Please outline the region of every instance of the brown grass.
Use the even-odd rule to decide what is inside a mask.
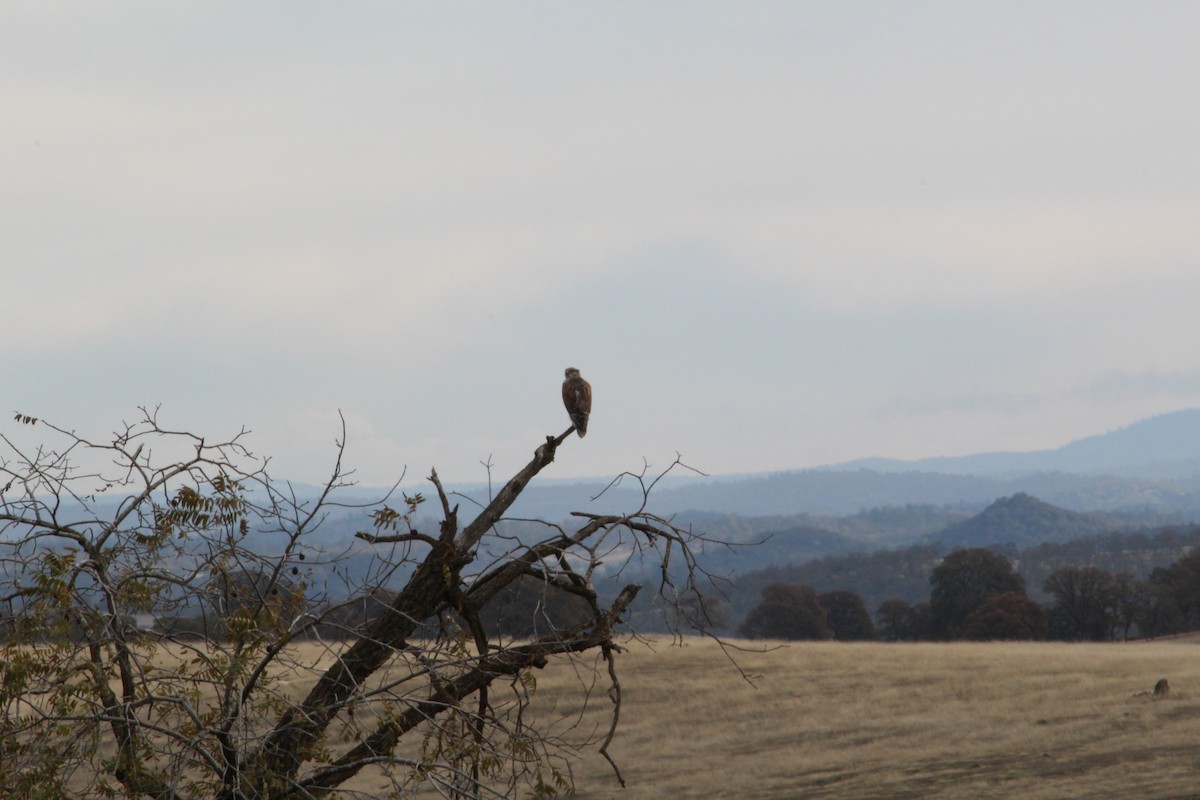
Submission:
[[[623,790],[593,744],[581,751],[573,766],[578,796],[588,800],[662,798],[1200,798],[1200,643],[1193,639],[1123,644],[1003,643],[908,644],[795,643],[785,646],[742,643],[749,650],[733,653],[739,667],[754,677],[748,683],[713,641],[690,638],[681,642],[629,643],[618,661],[624,697],[620,727],[610,749],[629,785]],[[582,669],[558,661],[539,673],[533,716],[563,738],[603,737],[610,717],[607,674],[589,655]],[[349,786],[377,797],[390,797],[392,782],[379,773],[363,773]],[[298,663],[328,662],[333,656],[302,644],[293,653]],[[293,675],[285,691],[301,697],[312,680]],[[1155,700],[1152,687],[1164,676],[1171,682],[1170,696]],[[592,687],[590,702],[582,706],[583,686]]]
[[[634,644],[620,662],[625,699],[621,727],[611,749],[629,785],[622,791],[601,757],[589,752],[575,771],[580,798],[993,798],[1200,797],[1200,648],[1193,642],[1082,645],[1049,643],[917,644],[912,645],[803,643],[767,652],[737,654],[738,665],[756,675],[754,687],[742,680],[712,641],[688,640],[681,646]],[[569,689],[570,679],[547,672],[539,684],[543,700]],[[1171,697],[1156,701],[1148,695],[1162,676],[1171,679]]]

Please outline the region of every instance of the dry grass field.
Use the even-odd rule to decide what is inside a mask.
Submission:
[[[767,652],[738,652],[738,665],[755,676],[753,686],[743,680],[714,643],[704,640],[632,645],[621,661],[624,704],[620,730],[610,749],[629,785],[621,790],[602,758],[589,751],[574,770],[580,798],[1172,798],[1200,797],[1200,643],[1182,639],[1149,643],[1078,645],[1056,643],[886,644],[797,643]],[[575,687],[575,676],[548,671],[538,680],[543,702]],[[1153,700],[1148,693],[1163,676],[1170,680],[1171,695]],[[610,704],[600,691],[597,717]]]
[[[732,656],[753,681],[749,683],[712,640],[629,642],[619,661],[624,700],[620,727],[610,749],[628,783],[622,790],[594,744],[580,752],[572,767],[579,797],[588,800],[674,798],[1200,798],[1200,640],[1184,639],[1124,644],[1007,643],[905,644],[794,643],[784,646],[748,642]],[[582,665],[554,664],[539,673],[532,714],[566,740],[604,735],[610,716],[607,675],[587,668],[594,662],[590,654]],[[392,784],[383,775],[362,773],[349,787],[375,798],[393,797]],[[292,652],[300,663],[328,663],[332,655],[302,644]],[[299,697],[312,681],[296,676],[287,682],[289,694]],[[1157,680],[1167,677],[1172,692],[1160,700],[1149,695]],[[586,709],[579,704],[585,684],[594,689]]]

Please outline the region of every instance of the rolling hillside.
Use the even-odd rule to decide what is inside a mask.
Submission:
[[[1114,529],[1109,521],[1099,516],[1065,510],[1023,493],[998,499],[977,515],[932,535],[932,538],[950,547],[971,547],[1002,543],[1011,543],[1022,547],[1049,542],[1059,542],[1101,534]]]

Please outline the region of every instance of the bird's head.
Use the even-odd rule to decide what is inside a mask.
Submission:
[[[576,368],[570,367],[565,370],[565,375],[566,379],[576,378],[580,377],[580,371]]]

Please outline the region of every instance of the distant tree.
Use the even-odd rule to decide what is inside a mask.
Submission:
[[[1170,527],[1166,527],[1160,531],[1154,538],[1154,542],[1155,546],[1161,549],[1174,549],[1179,547],[1183,542],[1183,538],[1179,532]]]
[[[911,619],[911,635],[913,641],[925,641],[933,639],[932,616],[932,608],[929,602],[913,604]]]
[[[1181,558],[1167,569],[1167,574],[1188,630],[1200,629],[1200,552],[1195,552]]]
[[[1143,614],[1143,620],[1146,624],[1142,631],[1149,635],[1158,635],[1200,629],[1200,552],[1195,552],[1179,559],[1168,567],[1153,569],[1149,581],[1148,605]]]
[[[843,590],[836,590],[819,595],[818,600],[827,613],[827,622],[834,639],[840,641],[860,641],[877,639],[877,631],[863,600],[857,593]]]
[[[1193,528],[1183,534],[1167,529],[1160,532],[1113,533],[1058,543],[1047,543],[1024,549],[1020,554],[1019,566],[1027,586],[1041,588],[1051,573],[1060,568],[1092,565],[1113,573],[1128,572],[1136,580],[1146,579],[1155,568],[1166,568],[1200,544],[1200,528]],[[1051,597],[1036,598],[1050,604]]]
[[[748,573],[738,582],[739,586],[753,587],[752,594],[757,599],[761,587],[771,582],[782,582],[813,586],[819,591],[843,589],[859,594],[870,609],[885,600],[897,598],[913,603],[928,599],[930,572],[947,551],[939,544],[924,544],[897,550],[878,550],[826,557],[797,564],[779,565]]]
[[[977,609],[990,597],[1010,592],[1025,595],[1024,579],[1014,569],[1008,559],[987,549],[979,548],[953,550],[930,574],[931,591],[932,633],[937,639],[946,640],[961,638],[964,634],[964,627],[967,616]]]
[[[1144,605],[1147,594],[1147,584],[1128,572],[1122,571],[1114,576],[1116,603],[1115,625],[1124,640],[1128,641],[1132,629],[1136,627],[1139,616]]]
[[[1153,572],[1150,579],[1137,586],[1135,618],[1137,628],[1141,636],[1151,637],[1172,634],[1186,629],[1182,611],[1179,606],[1172,587],[1159,580],[1160,567]]]
[[[1021,593],[1008,592],[990,597],[964,619],[963,637],[968,639],[980,641],[1013,640],[1041,640],[1047,637],[1047,625],[1045,612],[1041,606]]]
[[[910,641],[910,624],[912,613],[912,607],[908,602],[898,599],[891,599],[883,602],[876,611],[877,628],[879,640],[887,642]]]
[[[585,599],[545,580],[526,575],[511,583],[487,602],[479,612],[479,620],[488,634],[526,638],[542,636],[551,631],[564,629],[584,623],[589,619],[590,609]],[[463,627],[468,627],[464,620]]]
[[[762,589],[762,601],[749,614],[739,629],[739,633],[748,638],[759,639],[768,638],[798,640],[826,640],[832,638],[825,609],[821,605],[815,591],[811,587],[795,584],[773,583]]]
[[[930,638],[930,607],[928,603],[922,603],[911,605],[905,601],[897,599],[890,599],[881,604],[876,612],[878,639],[887,642],[918,641]]]
[[[725,629],[733,627],[734,619],[727,600],[714,592],[701,592],[695,588],[682,593],[668,613],[673,614],[676,627],[680,630],[707,631],[714,629]]]
[[[1112,639],[1118,625],[1119,601],[1117,582],[1109,572],[1094,566],[1059,568],[1048,576],[1043,585],[1045,591],[1053,597],[1053,604],[1049,610],[1048,619],[1050,636],[1055,639],[1105,641]]]

